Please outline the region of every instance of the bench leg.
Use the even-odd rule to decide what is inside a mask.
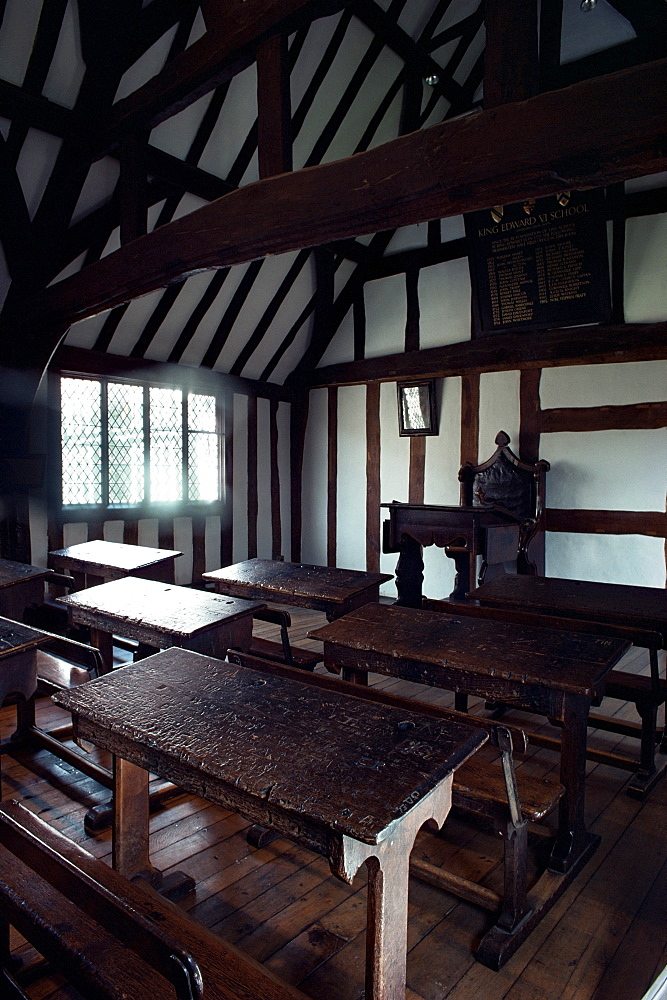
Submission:
[[[504,889],[502,910],[496,924],[505,931],[512,931],[525,916],[529,910],[527,898],[527,871],[528,825],[525,821],[515,827],[512,822],[508,822],[504,831],[502,831],[504,847]]]
[[[333,872],[350,884],[363,861],[368,865],[368,884],[365,1000],[405,1000],[409,865],[411,852],[418,831],[428,820],[434,820],[439,827],[443,824],[451,806],[452,775],[450,775],[404,815],[390,824],[380,836],[380,843],[369,845],[343,835],[340,856],[330,859]]]

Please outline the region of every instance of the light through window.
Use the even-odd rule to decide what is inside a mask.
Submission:
[[[63,376],[61,384],[62,505],[90,505],[113,506],[186,501],[213,502],[220,499],[220,436],[215,396],[175,389]]]

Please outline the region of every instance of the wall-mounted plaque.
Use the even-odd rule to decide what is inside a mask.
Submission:
[[[475,326],[477,334],[610,322],[611,306],[604,197],[601,189],[582,192],[569,192],[507,206],[501,206],[465,215],[465,225],[469,248],[469,261],[475,308]]]

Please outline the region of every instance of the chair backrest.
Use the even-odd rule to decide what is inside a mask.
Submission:
[[[468,506],[480,506],[499,505],[514,514],[523,521],[539,518],[544,507],[545,475],[550,467],[548,462],[541,460],[534,465],[523,462],[509,448],[510,436],[500,430],[495,440],[497,447],[492,456],[481,464],[464,463],[458,473],[461,484],[461,504]]]
[[[481,506],[498,505],[516,516],[521,521],[521,525],[517,563],[519,572],[536,573],[536,565],[528,558],[527,545],[543,526],[543,518],[546,494],[546,473],[550,467],[549,461],[540,460],[534,464],[524,463],[509,448],[510,438],[502,429],[495,438],[497,448],[488,460],[478,465],[464,463],[459,470],[460,490],[460,503],[465,506]]]

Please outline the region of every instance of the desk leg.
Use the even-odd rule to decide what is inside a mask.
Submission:
[[[588,699],[573,695],[566,695],[563,702],[562,717],[560,780],[566,790],[559,807],[559,828],[551,854],[549,866],[552,870],[565,873],[579,861],[585,852],[592,853],[601,839],[587,831],[585,821],[585,783],[587,722],[590,705]]]
[[[113,772],[114,782],[112,866],[129,879],[142,877],[149,881],[157,890],[174,899],[194,889],[195,883],[190,876],[178,871],[165,877],[150,863],[149,844],[149,775],[147,771],[114,755]]]
[[[398,597],[395,603],[402,606],[422,608],[422,589],[424,566],[421,545],[409,535],[402,534],[400,543],[399,556],[396,567],[395,573],[397,592]]]
[[[100,651],[104,664],[104,669],[105,673],[110,672],[113,666],[113,637],[111,633],[92,627],[90,629],[91,643]]]
[[[373,845],[365,844],[346,836],[342,837],[342,856],[332,863],[332,870],[350,884],[364,860],[368,870],[368,883],[365,1000],[405,1000],[409,865],[410,855],[417,834],[426,821],[433,820],[441,827],[451,807],[451,790],[453,778],[451,774],[402,817],[389,825],[381,835],[380,843]]]

